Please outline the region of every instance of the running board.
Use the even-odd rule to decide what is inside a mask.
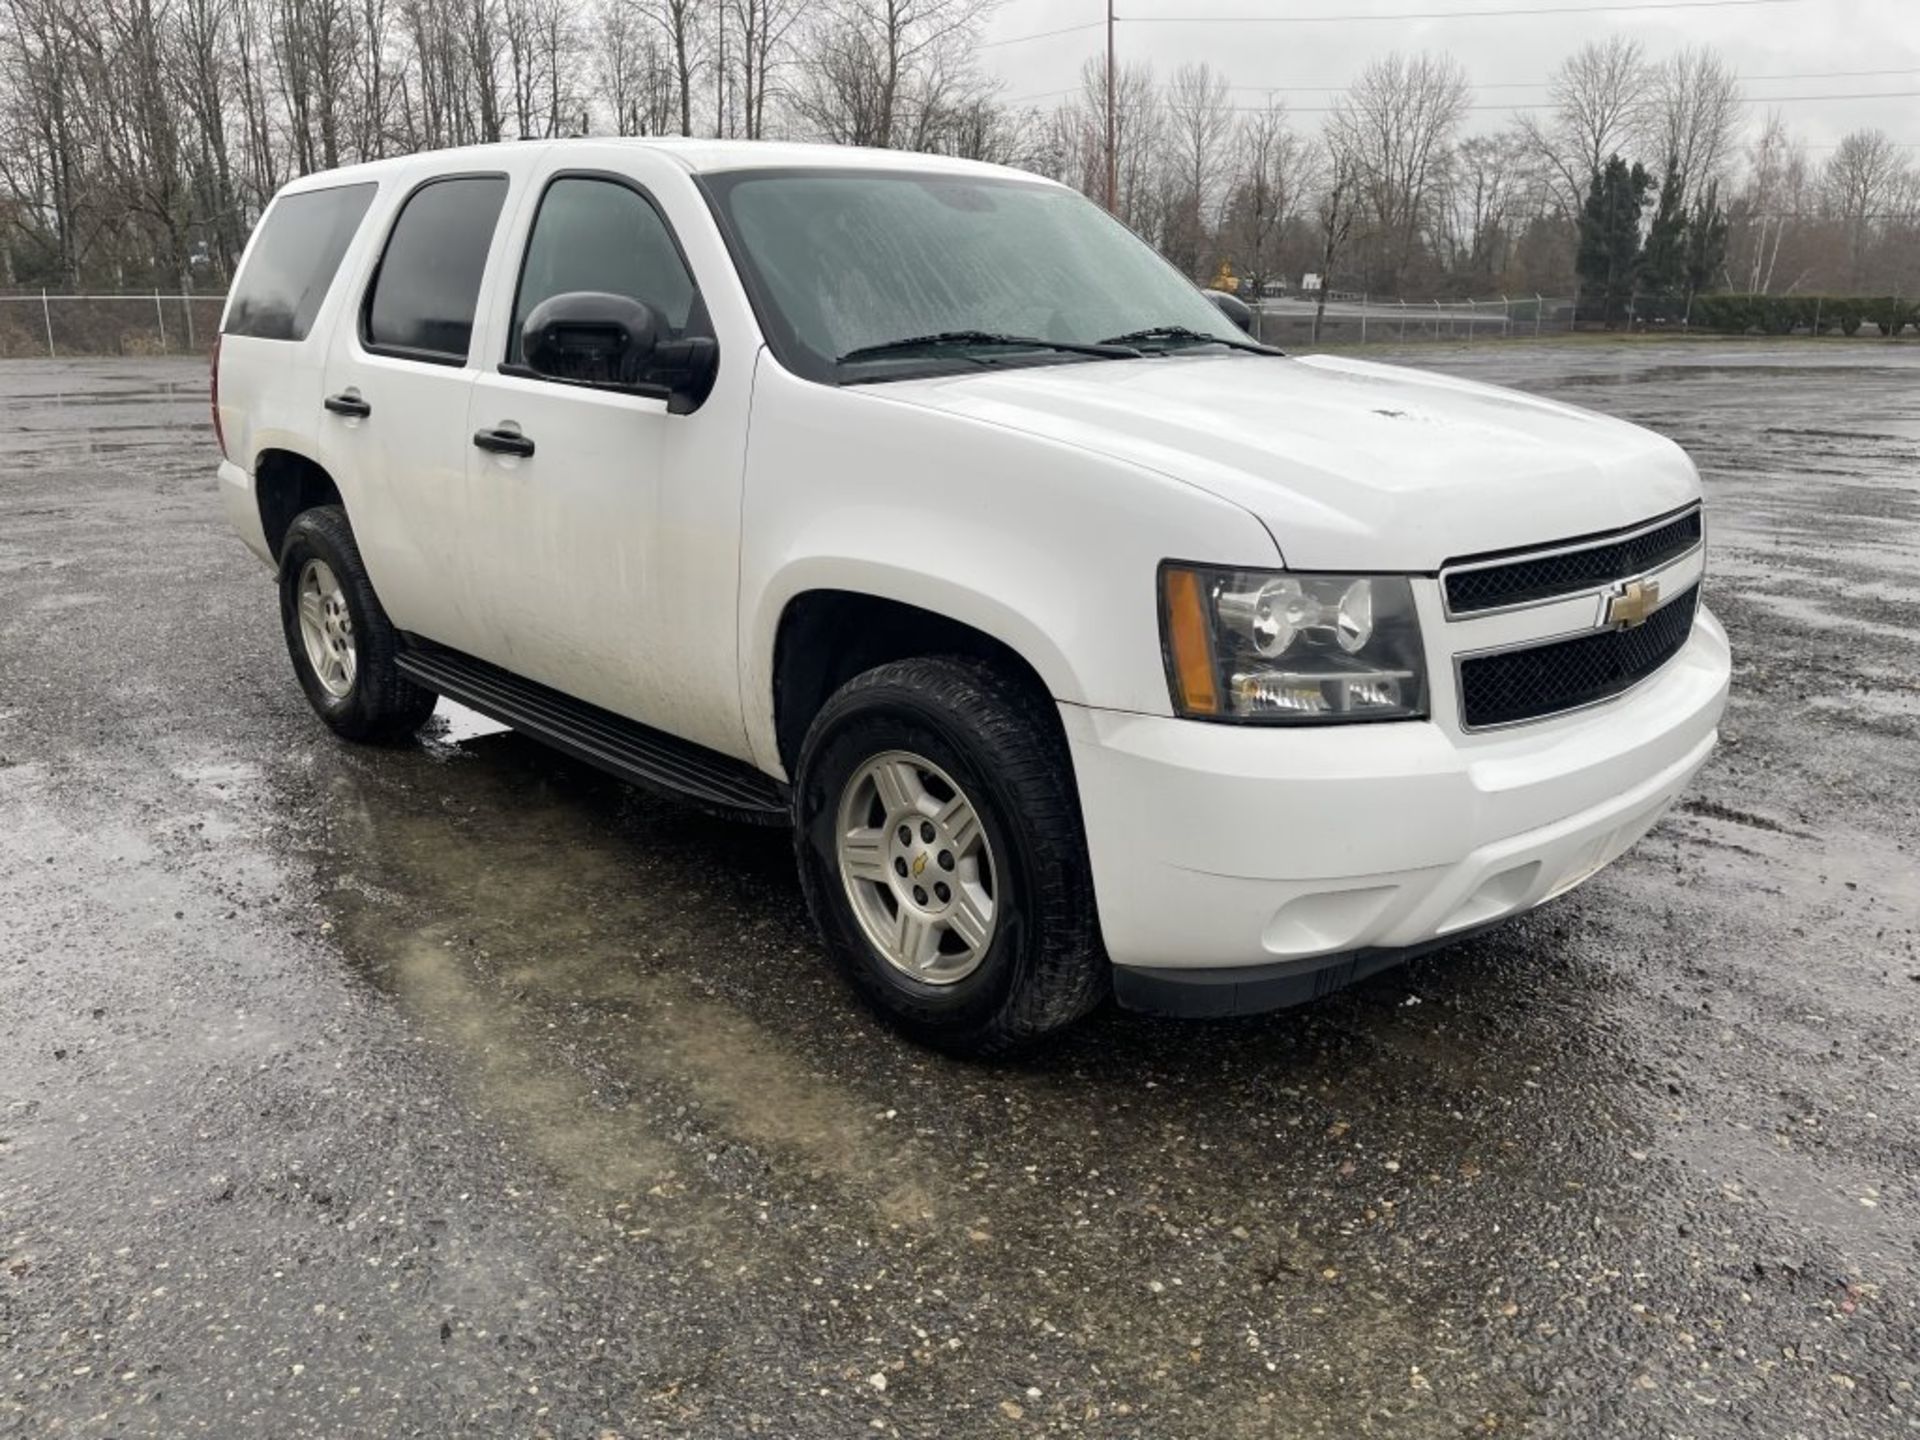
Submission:
[[[789,820],[788,787],[746,764],[568,696],[470,656],[408,636],[395,664],[411,681],[499,721],[547,745],[628,782],[676,796],[732,818],[782,825]]]

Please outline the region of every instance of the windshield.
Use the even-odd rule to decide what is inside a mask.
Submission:
[[[1015,363],[1089,363],[1100,357],[1052,347],[1096,345],[1111,337],[1166,330],[1244,344],[1247,339],[1183,276],[1128,230],[1078,193],[1048,184],[1011,178],[884,172],[786,170],[713,174],[706,181],[775,352],[788,368],[811,379],[847,383]],[[952,339],[962,335],[1035,338],[1051,346],[976,345]],[[926,336],[945,342],[902,350],[894,342]]]

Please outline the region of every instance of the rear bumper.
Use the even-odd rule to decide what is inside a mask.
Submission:
[[[275,561],[264,535],[259,507],[254,488],[254,478],[242,467],[229,459],[221,459],[217,473],[218,490],[228,522],[238,536],[261,561],[271,568],[275,566]]]
[[[1686,648],[1655,676],[1618,700],[1583,713],[1486,735],[1463,736],[1431,723],[1336,727],[1286,733],[1062,706],[1086,822],[1101,924],[1120,1000],[1179,1013],[1231,1013],[1303,1000],[1543,902],[1571,888],[1617,857],[1657,822],[1707,760],[1725,702],[1730,664],[1724,631],[1704,609]],[[1173,985],[1206,992],[1183,1000],[1168,991]]]

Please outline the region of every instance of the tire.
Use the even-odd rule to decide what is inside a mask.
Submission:
[[[414,734],[433,712],[438,697],[403,678],[396,668],[399,640],[373,590],[343,508],[323,505],[300,513],[290,526],[281,550],[279,588],[283,626],[294,669],[313,709],[339,736],[356,741],[377,742],[397,740]],[[302,590],[311,581],[316,582],[339,628],[339,646],[330,656],[325,679],[310,650],[301,615]],[[351,654],[351,669],[345,669],[333,659],[343,650]]]
[[[1093,1010],[1108,992],[1110,969],[1100,944],[1083,827],[1066,746],[1051,701],[991,665],[966,658],[918,658],[880,666],[853,679],[830,697],[808,730],[795,772],[795,844],[804,893],[831,957],[867,1002],[911,1038],[950,1053],[990,1057],[1029,1046]],[[940,907],[946,879],[956,883],[939,947],[966,947],[991,900],[990,936],[968,956],[908,946],[923,962],[911,973],[882,950],[873,933],[898,928],[914,883],[929,881],[927,904]],[[978,817],[978,840],[962,820],[925,844],[894,841],[923,827],[917,819],[902,829],[886,796],[903,788],[871,777],[902,774],[902,764],[923,781],[919,801],[930,822],[970,809]],[[842,867],[842,831],[859,838],[857,862]],[[973,847],[950,868],[948,843]]]

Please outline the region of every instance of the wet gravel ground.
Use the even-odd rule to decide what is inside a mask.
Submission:
[[[1712,497],[1713,603],[1738,647],[1727,741],[1686,803],[1620,864],[1531,917],[1300,1012],[1207,1026],[1104,1013],[1035,1060],[969,1067],[909,1048],[858,1010],[823,967],[780,835],[709,822],[605,781],[449,707],[419,746],[355,750],[324,733],[291,680],[268,577],[224,530],[213,491],[202,365],[152,361],[0,364],[0,1435],[1015,1436],[1861,1436],[1920,1434],[1920,949],[1920,348],[1863,344],[1423,347],[1404,359],[1553,394],[1660,427],[1694,451]]]

